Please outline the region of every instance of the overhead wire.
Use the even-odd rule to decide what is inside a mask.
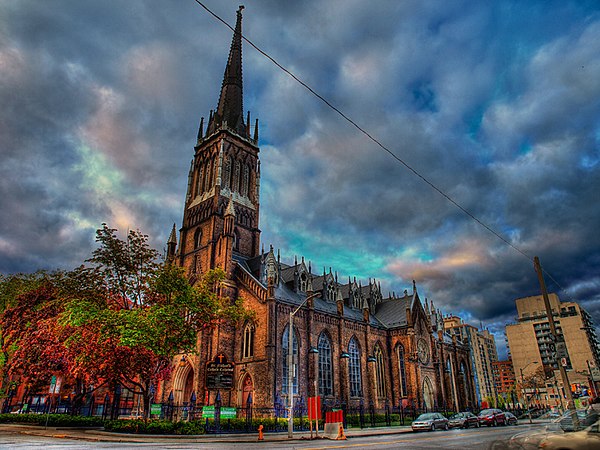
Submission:
[[[276,66],[324,103],[349,123],[393,158],[466,215],[500,240],[533,263],[534,259],[524,251],[519,248],[456,201],[449,195],[401,158],[361,126],[354,120],[338,108],[323,96],[272,57],[246,37],[242,33],[240,37],[258,52],[269,60]],[[235,28],[211,10],[199,0],[193,0],[202,8],[232,31],[235,32]],[[566,291],[542,266],[542,270],[561,290]]]

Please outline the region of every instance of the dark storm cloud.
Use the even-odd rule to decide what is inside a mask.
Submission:
[[[471,2],[383,1],[278,2],[264,0],[245,5],[244,34],[360,124],[401,159],[528,255],[539,255],[545,267],[567,292],[558,295],[583,302],[600,324],[598,268],[600,211],[596,199],[599,188],[600,49],[597,38],[600,30],[598,11],[580,2],[505,2],[488,6]],[[153,246],[162,249],[173,222],[179,222],[199,119],[215,107],[232,33],[192,1],[64,2],[0,2],[0,208],[0,272],[76,266],[93,250],[94,231],[103,221],[122,230],[138,228],[150,235]],[[421,296],[430,298],[445,312],[461,313],[477,326],[480,320],[499,333],[504,323],[514,319],[514,298],[538,293],[532,263],[477,224],[248,45],[244,44],[244,107],[260,120],[261,166],[261,226],[264,244],[274,243],[290,260],[295,252],[340,272],[340,276],[378,277],[385,290],[403,291],[416,278]],[[224,1],[206,5],[232,24],[238,3]]]

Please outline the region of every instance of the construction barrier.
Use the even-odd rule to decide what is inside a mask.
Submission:
[[[326,412],[326,421],[324,430],[323,437],[334,440],[345,440],[346,438],[343,429],[343,410],[333,410],[335,411]]]

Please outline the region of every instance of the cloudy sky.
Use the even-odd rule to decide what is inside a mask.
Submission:
[[[443,310],[494,331],[503,355],[503,326],[515,318],[514,298],[540,293],[531,259],[536,254],[554,281],[547,279],[548,288],[587,307],[600,325],[600,5],[595,1],[504,1],[492,2],[417,0],[367,2],[363,0],[298,1],[254,0],[245,3],[243,35],[320,93],[425,178],[528,256],[524,256],[483,228],[246,43],[244,47],[244,107],[260,120],[262,242],[280,249],[285,262],[303,254],[318,272],[330,267],[342,278],[377,279],[385,291],[403,292],[416,279],[419,292]],[[0,273],[75,267],[91,255],[95,230],[104,222],[123,231],[135,227],[148,234],[154,247],[162,249],[174,222],[180,227],[188,171],[200,119],[216,106],[232,33],[193,0],[69,1],[0,0]],[[206,0],[204,4],[232,25],[239,1]]]

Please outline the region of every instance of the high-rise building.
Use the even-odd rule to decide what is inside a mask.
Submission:
[[[496,389],[493,376],[492,363],[498,360],[496,345],[494,336],[487,330],[479,330],[478,328],[464,322],[460,317],[454,316],[449,316],[444,318],[444,327],[447,332],[469,346],[471,356],[472,368],[474,375],[476,394],[479,403],[485,402],[493,405],[496,401]]]
[[[515,372],[519,377],[522,370],[524,376],[531,375],[542,366],[546,372],[549,379],[553,371],[558,369],[558,364],[562,364],[566,367],[570,382],[575,383],[588,383],[590,376],[590,368],[598,366],[600,354],[600,346],[589,314],[575,302],[561,302],[557,294],[552,293],[548,295],[558,337],[556,341],[552,337],[543,298],[541,295],[520,298],[516,300],[517,315],[517,323],[506,325],[506,334]],[[595,376],[592,371],[591,377]]]
[[[515,399],[512,398],[511,393],[515,391],[515,386],[516,380],[512,361],[510,359],[502,361],[496,361],[492,362],[492,368],[494,381],[498,397],[502,399],[502,403],[506,404],[511,403],[515,403]]]

